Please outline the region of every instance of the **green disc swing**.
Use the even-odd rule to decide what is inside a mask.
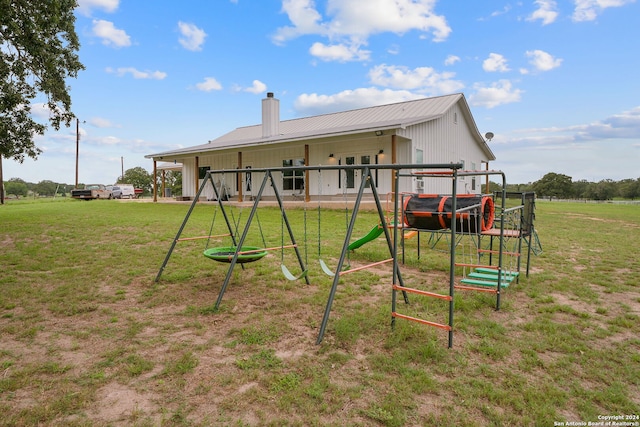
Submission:
[[[236,263],[247,263],[257,261],[267,255],[267,251],[258,247],[250,246],[243,246],[239,248],[232,246],[227,247],[221,247],[209,248],[204,251],[204,256],[211,259],[219,262],[230,263],[237,251],[238,255]]]
[[[207,246],[203,254],[208,258],[218,262],[231,263],[237,252],[237,263],[243,264],[257,261],[267,255],[268,251],[262,248],[254,246],[243,246],[239,248],[236,246],[215,247],[209,248],[209,239],[207,239]],[[236,230],[234,230],[237,235],[241,214],[241,212],[237,222],[233,215],[233,211],[231,211]],[[211,225],[209,236],[211,236],[218,210],[216,208]],[[264,245],[264,236],[262,235],[262,231],[258,218],[258,222]],[[222,188],[225,189],[223,180]]]

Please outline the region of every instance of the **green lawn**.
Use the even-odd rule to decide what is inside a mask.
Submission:
[[[273,250],[262,260],[236,268],[219,310],[213,308],[228,266],[203,257],[207,239],[179,242],[158,284],[154,279],[189,205],[123,201],[9,201],[0,211],[0,425],[128,426],[377,425],[389,426],[442,425],[552,425],[563,422],[597,422],[602,415],[640,415],[640,206],[627,205],[538,202],[536,226],[545,252],[532,259],[532,273],[503,292],[501,311],[495,312],[493,295],[458,292],[455,301],[454,348],[448,349],[445,331],[400,320],[390,329],[390,264],[343,276],[323,343],[315,344],[332,280],[319,268],[319,257],[335,267],[346,228],[344,210],[323,210],[319,225],[317,206],[287,211],[309,269],[310,284],[285,279],[279,267],[282,262],[296,275],[294,252]],[[423,238],[422,257],[417,260],[416,239],[408,241],[402,275],[408,285],[416,283],[434,292],[447,293],[447,253],[428,249]],[[281,245],[282,217],[277,209],[261,207],[246,244],[262,247]],[[184,231],[183,237],[208,235],[216,206],[199,204]],[[348,262],[354,267],[385,257],[383,241],[379,239],[351,253]],[[411,297],[410,310],[446,322],[447,304]],[[364,236],[378,220],[373,212],[360,213],[353,238]],[[250,211],[234,208],[232,219],[243,223]],[[224,221],[218,213],[213,226],[215,235],[224,230]],[[208,244],[222,247],[230,242],[221,237]]]

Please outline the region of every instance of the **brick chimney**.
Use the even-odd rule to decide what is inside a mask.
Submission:
[[[279,124],[280,120],[279,113],[279,100],[275,98],[273,92],[268,92],[266,98],[262,100],[262,137],[267,138],[279,135]]]

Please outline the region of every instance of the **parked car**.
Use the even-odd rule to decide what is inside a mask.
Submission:
[[[113,186],[111,190],[112,194],[112,197],[116,199],[122,199],[123,193],[122,189],[118,186]]]

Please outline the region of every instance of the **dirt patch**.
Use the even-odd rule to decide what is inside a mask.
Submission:
[[[132,422],[138,419],[150,419],[154,422],[159,423],[161,419],[157,412],[157,406],[154,402],[154,396],[149,393],[141,393],[128,386],[113,382],[102,387],[96,392],[96,398],[99,404],[95,405],[94,409],[87,414],[90,419],[100,422],[109,423],[123,423]]]

